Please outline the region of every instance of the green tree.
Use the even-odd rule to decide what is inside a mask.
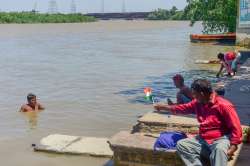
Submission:
[[[173,6],[171,10],[170,8],[170,13],[171,15],[175,15],[177,10],[178,10],[176,6]]]
[[[191,25],[192,25],[197,21],[202,21],[203,27],[203,33],[208,33],[229,32],[235,32],[236,30],[237,5],[237,1],[235,0],[187,0],[188,4],[187,6],[184,10],[184,17],[191,18]]]
[[[158,9],[148,15],[148,19],[151,20],[168,20],[170,17],[171,16],[169,11],[164,9]]]

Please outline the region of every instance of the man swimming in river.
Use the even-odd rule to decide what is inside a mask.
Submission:
[[[27,102],[29,103],[22,105],[22,106],[20,110],[20,112],[26,112],[35,111],[44,110],[44,108],[41,104],[37,102],[36,95],[35,95],[31,93],[27,95]]]
[[[184,79],[182,75],[178,74],[177,74],[173,77],[173,81],[177,89],[178,87],[179,91],[179,93],[178,91],[176,96],[177,102],[177,104],[182,104],[187,103],[191,101],[192,101],[193,97],[191,91],[191,89],[187,87],[184,83]],[[169,99],[168,98],[168,103],[169,105],[173,105],[174,103]]]

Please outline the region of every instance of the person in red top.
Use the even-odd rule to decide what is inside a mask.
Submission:
[[[186,104],[177,105],[173,105],[159,104],[154,105],[155,110],[160,111],[170,111],[174,113],[179,113],[186,114],[195,113],[198,121],[200,123],[199,134],[193,138],[189,138],[181,140],[177,143],[177,151],[180,156],[185,164],[189,166],[194,165],[202,165],[201,157],[209,158],[211,166],[226,166],[228,161],[234,154],[237,149],[237,145],[242,143],[242,130],[239,118],[234,107],[232,103],[225,99],[217,95],[212,89],[211,83],[204,79],[198,79],[193,82],[191,86],[192,93],[195,99]]]
[[[190,88],[185,85],[184,83],[184,79],[182,75],[178,74],[177,74],[172,78],[174,83],[177,89],[178,87],[179,91],[179,93],[178,91],[176,97],[177,101],[177,104],[182,104],[190,102],[193,98]],[[169,105],[173,105],[174,103],[169,99],[168,98],[168,103]]]
[[[225,68],[228,74],[226,75],[228,76],[235,75],[237,71],[239,64],[240,64],[241,56],[240,51],[239,53],[236,49],[235,51],[226,52],[225,54],[221,53],[220,52],[217,56],[220,61],[221,65],[221,66],[216,76],[219,77],[223,69]]]

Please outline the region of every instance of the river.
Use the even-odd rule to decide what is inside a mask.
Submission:
[[[210,77],[214,75],[213,71],[217,69],[218,65],[198,65],[193,63],[197,59],[216,59],[217,52],[232,49],[232,47],[207,44],[193,44],[189,42],[189,33],[202,32],[200,23],[193,27],[189,27],[189,22],[172,21],[101,21],[93,23],[73,24],[0,24],[0,104],[1,108],[0,135],[0,160],[7,166],[60,166],[98,166],[107,163],[107,159],[89,157],[56,155],[33,152],[30,145],[39,141],[42,137],[55,133],[74,135],[102,137],[109,137],[121,130],[129,130],[136,121],[138,116],[152,110],[152,106],[143,102],[143,88],[148,85],[154,88],[161,98],[168,97],[173,99],[176,92],[171,80],[172,75],[179,72],[185,75],[188,85],[196,77]],[[23,114],[18,112],[21,105],[26,102],[26,95],[31,92],[35,93],[41,103],[45,106],[46,110],[38,114]]]

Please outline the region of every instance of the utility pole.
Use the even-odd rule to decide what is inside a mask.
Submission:
[[[76,5],[75,0],[72,0],[71,2],[70,9],[71,14],[72,13],[76,13]]]
[[[58,8],[56,0],[50,0],[49,3],[48,12],[49,14],[53,14],[58,13]]]
[[[102,3],[101,6],[101,13],[104,13],[105,11],[105,1],[103,0],[100,2]]]
[[[125,0],[122,0],[122,13],[125,13],[126,11],[126,7]]]
[[[38,12],[37,11],[37,1],[35,1],[32,11],[34,13]]]

